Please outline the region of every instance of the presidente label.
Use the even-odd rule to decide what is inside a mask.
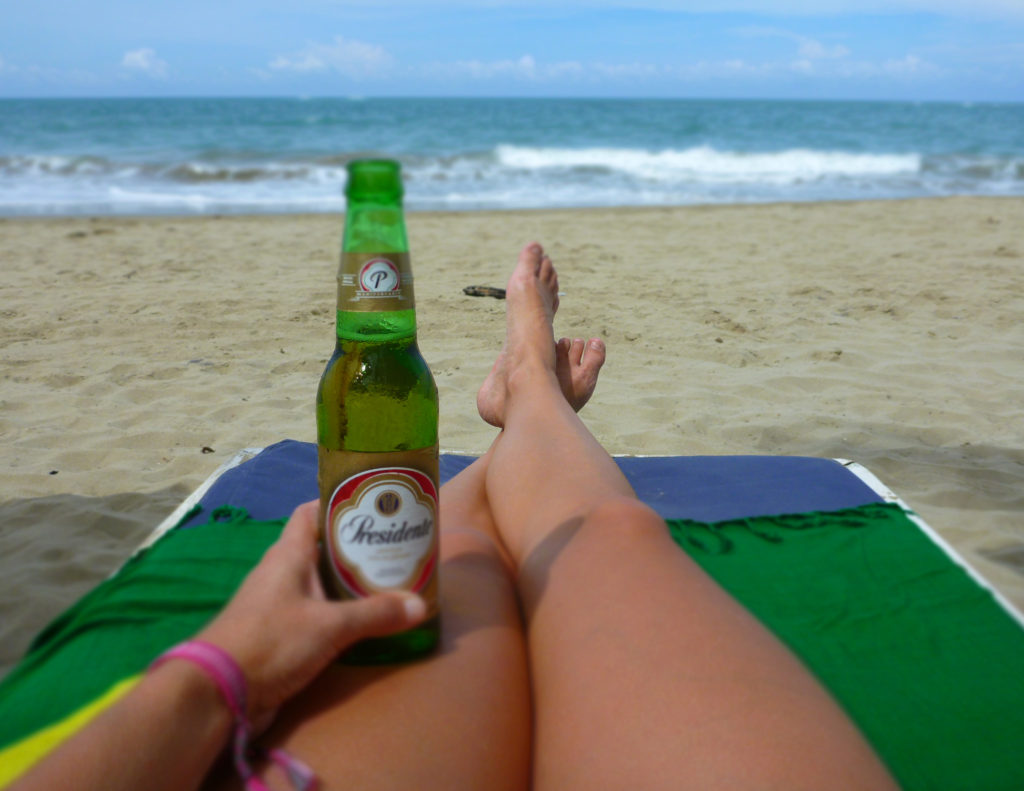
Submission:
[[[411,468],[377,468],[351,476],[337,487],[328,502],[325,534],[330,565],[337,579],[350,594],[360,597],[383,591],[404,590],[421,593],[430,581],[437,565],[437,489],[430,476]]]
[[[408,253],[343,253],[338,278],[338,305],[341,310],[360,312],[404,310],[414,308],[413,279]]]

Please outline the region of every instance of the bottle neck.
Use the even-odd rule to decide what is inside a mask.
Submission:
[[[416,333],[415,310],[362,312],[345,311],[341,309],[337,310],[336,333],[339,342],[348,341],[379,343],[393,342],[405,339],[415,339]]]
[[[401,202],[397,200],[389,201],[371,198],[350,197],[347,206],[342,247],[343,252],[357,253],[361,252],[370,253],[384,250],[394,252],[408,252],[409,247]]]
[[[339,340],[374,342],[388,342],[416,336],[415,307],[413,284],[403,212],[400,203],[350,199],[346,217],[341,260],[338,276],[337,335]]]

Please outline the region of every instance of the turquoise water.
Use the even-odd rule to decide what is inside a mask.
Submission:
[[[389,156],[403,162],[409,209],[528,208],[887,198],[950,194],[1024,195],[1024,105],[767,101],[484,99],[112,99],[108,100],[0,100],[0,215],[339,211],[343,206],[344,164],[355,156]]]

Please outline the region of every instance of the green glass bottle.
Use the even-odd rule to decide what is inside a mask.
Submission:
[[[435,382],[417,346],[413,284],[402,204],[403,191],[399,163],[388,160],[358,160],[348,164],[347,206],[338,283],[336,348],[321,378],[316,403],[321,509],[321,576],[329,597],[353,598],[381,591],[415,590],[428,603],[428,619],[416,628],[394,636],[363,641],[347,651],[341,661],[362,664],[397,662],[421,656],[435,649],[439,636],[438,579],[438,398]]]

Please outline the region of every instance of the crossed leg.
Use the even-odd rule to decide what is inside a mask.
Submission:
[[[487,453],[441,489],[443,642],[436,656],[422,662],[391,668],[332,668],[286,708],[265,741],[286,747],[316,767],[326,787],[511,789],[632,788],[892,788],[892,780],[852,725],[798,661],[671,542],[660,517],[637,501],[620,471],[574,413],[596,382],[604,347],[554,341],[550,322],[557,304],[557,276],[538,244],[525,247],[508,285],[508,340],[477,401],[483,418],[503,429]]]
[[[489,453],[485,490],[497,530],[512,562],[525,621],[535,714],[533,786],[538,789],[713,788],[893,788],[891,779],[853,725],[796,659],[769,633],[673,544],[660,517],[636,500],[627,482],[560,393],[551,321],[557,298],[557,278],[538,244],[525,248],[508,285],[508,333],[500,373],[487,379],[481,402],[502,405],[495,422],[505,427]]]

